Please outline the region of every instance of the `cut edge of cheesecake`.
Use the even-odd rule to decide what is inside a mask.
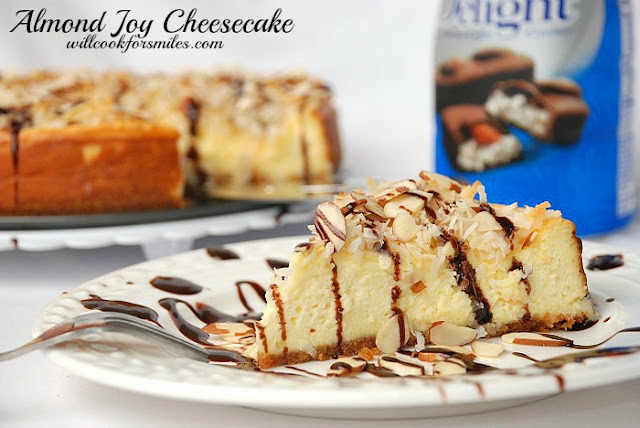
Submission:
[[[477,329],[477,337],[496,336],[510,332],[585,328],[598,319],[590,297],[581,258],[582,247],[573,223],[565,219],[546,202],[531,208],[487,203],[484,187],[479,181],[467,186],[438,174],[422,172],[417,180],[370,184],[371,192],[358,190],[336,196],[333,202],[322,202],[316,211],[309,241],[296,246],[288,268],[275,270],[262,319],[256,325],[256,343],[244,354],[255,360],[260,368],[328,359],[365,352],[388,340],[389,330],[398,347],[416,343],[430,343],[430,328],[443,322]]]

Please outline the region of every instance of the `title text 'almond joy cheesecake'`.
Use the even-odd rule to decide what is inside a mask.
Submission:
[[[387,354],[409,343],[430,343],[430,328],[441,323],[476,328],[478,336],[497,336],[508,332],[582,328],[598,320],[588,290],[581,259],[581,240],[575,236],[575,225],[544,202],[532,208],[487,203],[484,187],[478,182],[468,186],[440,175],[422,172],[419,179],[372,185],[370,194],[360,190],[336,196],[333,202],[323,202],[317,208],[309,242],[298,245],[291,257],[289,267],[276,270],[267,297],[267,304],[260,322],[256,323],[256,343],[246,352],[263,368],[356,354],[375,347]]]
[[[135,74],[126,72],[57,71],[35,71],[26,73],[3,72],[0,76],[0,214],[55,214],[105,212],[176,207],[184,205],[183,192],[185,180],[192,195],[207,196],[219,185],[243,187],[252,185],[330,182],[339,164],[340,154],[335,112],[331,92],[323,82],[300,73],[256,74],[242,71]]]

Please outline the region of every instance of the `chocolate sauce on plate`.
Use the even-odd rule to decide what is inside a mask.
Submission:
[[[248,285],[255,293],[259,297],[266,303],[266,290],[259,284],[255,282],[251,281],[236,281],[235,285],[237,289],[238,298],[247,311],[251,312],[255,312],[253,308],[248,304],[246,297],[242,288],[243,285]]]
[[[104,312],[116,312],[134,316],[138,318],[150,321],[156,324],[160,325],[157,320],[158,316],[157,312],[146,306],[136,304],[124,301],[114,300],[107,300],[95,295],[90,295],[90,298],[79,301],[85,308],[98,310]]]
[[[216,259],[225,260],[240,259],[239,255],[232,251],[224,248],[207,248],[206,253],[211,257]]]
[[[587,269],[592,270],[607,270],[619,267],[624,265],[624,258],[622,254],[611,254],[609,255],[598,255],[591,258],[588,263]]]
[[[156,288],[170,293],[182,295],[191,295],[200,293],[203,289],[203,287],[185,279],[173,277],[157,276],[150,281],[151,285]]]

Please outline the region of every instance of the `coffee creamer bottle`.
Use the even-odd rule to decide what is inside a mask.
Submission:
[[[490,200],[508,204],[515,201],[531,206],[547,200],[567,218],[575,222],[580,235],[606,232],[629,222],[636,206],[633,171],[632,99],[633,93],[631,0],[443,0],[436,47],[435,92],[436,114],[436,168],[438,172],[470,182],[481,180],[490,190]]]

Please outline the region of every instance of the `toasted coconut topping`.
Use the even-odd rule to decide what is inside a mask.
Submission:
[[[427,261],[424,277],[416,277],[415,273],[408,273],[400,278],[400,283],[409,287],[422,280],[426,285],[438,275],[442,275],[440,268],[458,252],[458,246],[464,245],[481,253],[488,259],[501,260],[513,251],[531,245],[546,219],[560,216],[560,212],[548,209],[551,205],[546,201],[534,207],[520,207],[516,204],[502,205],[488,203],[484,186],[478,180],[470,185],[465,185],[442,175],[422,171],[417,180],[404,180],[396,182],[369,182],[369,191],[359,189],[337,195],[332,204],[324,203],[322,207],[327,215],[319,217],[323,220],[318,231],[318,222],[309,228],[313,235],[308,244],[296,251],[308,252],[323,247],[324,252],[346,251],[354,255],[359,254],[359,250],[387,251],[390,245],[400,259],[414,259],[419,257]],[[454,276],[455,272],[451,271],[443,274]],[[392,263],[384,259],[380,263]]]

